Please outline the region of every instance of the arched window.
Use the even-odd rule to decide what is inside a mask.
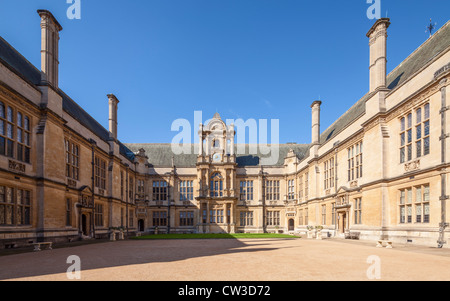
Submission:
[[[214,173],[211,178],[210,195],[212,197],[222,197],[223,195],[223,179],[220,173]]]
[[[213,148],[220,148],[220,141],[218,139],[214,139],[216,140],[213,140]]]

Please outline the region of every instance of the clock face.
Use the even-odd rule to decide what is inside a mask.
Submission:
[[[213,161],[215,162],[219,162],[221,159],[221,155],[217,153],[213,155]]]

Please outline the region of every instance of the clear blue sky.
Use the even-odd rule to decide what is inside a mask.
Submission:
[[[375,21],[367,19],[366,12],[370,5],[364,0],[339,1],[271,0],[81,0],[81,20],[69,20],[65,14],[70,5],[64,0],[0,0],[0,34],[35,66],[40,67],[40,29],[37,9],[49,9],[63,26],[60,43],[60,87],[106,128],[108,128],[108,109],[107,94],[114,93],[119,99],[119,139],[126,143],[169,143],[176,134],[171,131],[171,123],[179,117],[194,122],[194,111],[202,110],[204,120],[211,118],[217,110],[224,119],[280,119],[280,142],[310,143],[311,103],[320,97],[322,101],[322,132],[369,90],[369,48],[366,33]],[[421,1],[381,0],[383,17],[388,16],[392,23],[388,33],[388,71],[390,71],[428,38],[425,30],[430,18],[440,27],[449,20],[450,0]]]

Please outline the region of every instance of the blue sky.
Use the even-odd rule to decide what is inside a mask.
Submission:
[[[339,1],[271,0],[81,0],[81,20],[69,20],[65,14],[70,5],[64,0],[0,0],[0,35],[25,56],[34,66],[40,67],[40,29],[37,9],[46,9],[51,11],[64,28],[60,35],[60,87],[106,128],[108,128],[108,107],[107,94],[114,93],[119,99],[119,139],[126,143],[169,143],[177,133],[171,131],[171,123],[180,117],[194,123],[194,111],[202,111],[204,120],[210,119],[217,110],[224,119],[280,119],[280,142],[309,143],[311,138],[311,103],[320,98],[322,102],[322,132],[369,90],[369,48],[366,33],[375,21],[367,18],[366,12],[370,5],[364,0]],[[392,23],[388,33],[388,73],[429,37],[425,31],[431,17],[439,28],[449,20],[450,0],[421,1],[381,0],[382,17],[388,16]]]

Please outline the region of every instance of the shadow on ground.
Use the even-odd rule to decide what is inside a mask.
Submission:
[[[254,252],[270,251],[279,249],[264,243],[265,240],[256,239],[254,244],[249,245],[238,239],[204,239],[180,240],[130,240],[112,242],[90,243],[68,248],[56,248],[39,252],[31,252],[5,256],[0,256],[0,280],[4,280],[47,275],[66,273],[72,262],[67,262],[68,256],[75,255],[81,258],[81,271],[138,264],[171,262],[201,257],[239,253],[248,253],[249,257]]]

